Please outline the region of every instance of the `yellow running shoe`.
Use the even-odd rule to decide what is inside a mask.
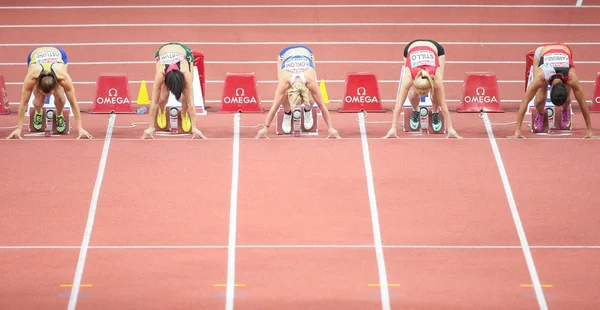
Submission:
[[[42,128],[42,120],[43,122],[42,115],[42,111],[39,111],[35,110],[33,120],[33,126],[32,126],[36,131],[40,131]]]
[[[186,133],[190,132],[191,128],[191,121],[188,113],[184,113],[186,114],[181,114],[181,122],[182,130]]]
[[[159,128],[161,129],[165,129],[167,125],[166,109],[160,110],[160,107],[159,109],[157,119],[156,121]]]
[[[57,115],[56,118],[56,129],[58,133],[63,133],[66,129],[66,123],[63,115]]]

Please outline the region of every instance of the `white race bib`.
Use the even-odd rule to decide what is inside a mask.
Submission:
[[[409,56],[411,67],[428,66],[436,66],[435,58],[435,54],[431,51],[427,50],[421,50],[419,51],[415,51],[410,53]]]
[[[61,54],[58,53],[54,51],[43,51],[35,54],[36,63],[38,64],[47,63],[52,63],[56,62],[61,59]]]
[[[569,63],[570,63],[568,55],[563,53],[549,53],[545,55],[544,56],[544,64],[546,64],[552,67],[569,67]]]
[[[160,60],[162,64],[168,65],[175,64],[185,59],[185,57],[183,54],[175,52],[168,52],[160,55]]]
[[[291,72],[303,72],[310,68],[310,64],[311,64],[310,60],[303,57],[300,57],[296,58],[292,58],[287,60],[284,66],[284,69]]]

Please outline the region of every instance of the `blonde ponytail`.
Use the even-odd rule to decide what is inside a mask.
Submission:
[[[302,83],[296,83],[291,86],[291,87],[287,92],[289,102],[292,108],[293,107],[300,105],[305,105],[309,103],[309,99],[310,93],[307,87]]]
[[[417,73],[417,75],[413,81],[413,84],[420,96],[421,95],[425,95],[429,93],[430,95],[430,99],[433,100],[434,84],[432,77],[428,74],[423,74],[427,71],[421,70]]]

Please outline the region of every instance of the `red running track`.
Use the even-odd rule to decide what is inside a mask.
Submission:
[[[388,293],[390,308],[539,308],[528,266],[503,183],[509,183],[549,309],[592,308],[600,302],[597,289],[600,270],[597,266],[600,233],[594,205],[598,195],[588,189],[599,169],[591,155],[600,150],[597,141],[575,139],[584,135],[580,112],[574,116],[575,131],[569,136],[534,136],[523,129],[530,139],[518,141],[502,139],[514,131],[514,113],[489,115],[491,133],[485,126],[486,121],[475,114],[452,114],[456,128],[466,139],[456,140],[434,135],[425,137],[399,132],[400,140],[380,140],[390,126],[391,113],[368,114],[362,132],[357,114],[331,114],[343,140],[325,140],[322,129],[318,137],[291,138],[271,135],[269,140],[252,140],[265,114],[243,114],[237,139],[233,115],[212,113],[198,120],[209,141],[187,141],[187,137],[158,136],[155,141],[139,141],[144,125],[123,129],[132,122],[146,122],[146,116],[117,115],[114,128],[107,128],[107,116],[83,114],[85,127],[98,139],[90,141],[26,136],[25,141],[2,141],[0,169],[8,176],[3,197],[10,208],[2,208],[0,220],[2,272],[9,286],[0,291],[4,306],[56,309],[66,309],[81,252],[86,254],[77,304],[77,309],[136,308],[225,309],[227,286],[232,284],[235,309],[330,309],[370,309],[387,308],[380,292]],[[398,60],[401,46],[381,45],[370,56],[367,47],[316,46],[317,60]],[[111,55],[108,48],[73,47],[70,56],[80,61],[143,61],[155,48],[150,44]],[[527,46],[491,48],[485,45],[477,50],[456,46],[456,60],[519,60]],[[209,50],[221,60],[272,60],[280,46],[245,46],[242,52],[212,45]],[[240,38],[213,36],[206,41],[283,41],[255,27],[238,31]],[[364,67],[353,64],[323,64],[326,79],[342,79],[345,72]],[[118,30],[109,28],[84,38],[70,37],[71,42],[112,42]],[[322,42],[345,40],[322,29],[307,28],[301,36]],[[461,38],[448,29],[436,33],[440,41],[491,41],[474,33]],[[93,81],[100,66],[80,64],[70,70],[82,80]],[[152,74],[147,65],[123,65],[118,68],[138,80]],[[501,79],[520,79],[522,65],[495,66]],[[369,40],[410,41],[410,34],[380,31]],[[494,40],[535,41],[520,27],[518,34],[498,28],[503,34]],[[1,47],[7,62],[17,62],[29,47]],[[397,79],[399,65],[372,65],[384,79]],[[94,219],[87,251],[80,251],[91,205]],[[263,80],[272,80],[271,64],[243,66],[256,70]],[[7,135],[17,119],[14,114],[0,117],[1,133]],[[207,66],[215,75],[238,69],[240,65],[216,64]],[[457,79],[473,65],[452,64],[449,79]],[[38,42],[41,37],[24,39],[23,28],[6,31],[20,42]],[[518,10],[492,10],[496,17],[513,12],[508,21],[527,18]],[[365,18],[359,9],[339,10],[350,21]],[[450,8],[431,9],[431,16],[452,16]],[[593,52],[580,48],[581,60],[597,61]],[[312,8],[305,14],[319,16],[327,14],[326,9]],[[500,156],[508,179],[503,180],[495,156]],[[83,99],[93,93],[82,85],[77,88]],[[389,286],[381,291],[381,274],[385,274]],[[229,246],[235,232],[235,262]],[[120,33],[123,41],[144,41],[143,37],[129,38]],[[11,71],[9,81],[19,81],[19,74]],[[121,22],[123,17],[103,20],[107,23]],[[27,155],[34,152],[43,158],[37,161]],[[100,188],[97,183],[98,171],[103,172]],[[376,9],[381,17],[389,13],[384,9]],[[9,91],[18,93],[18,85],[11,85]],[[161,12],[149,10],[148,19]],[[267,99],[271,90],[261,87]],[[488,9],[473,14],[493,14]],[[368,194],[371,183],[376,196]],[[545,3],[567,4],[566,0]],[[593,115],[594,128],[600,123]]]

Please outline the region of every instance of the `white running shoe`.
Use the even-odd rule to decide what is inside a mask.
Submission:
[[[308,111],[306,111],[303,107],[304,117],[304,126],[305,130],[310,130],[313,126],[314,122],[313,121],[312,109]]]
[[[287,134],[288,134],[291,132],[292,126],[292,116],[290,113],[289,115],[284,113],[283,118],[282,127],[282,131]]]

